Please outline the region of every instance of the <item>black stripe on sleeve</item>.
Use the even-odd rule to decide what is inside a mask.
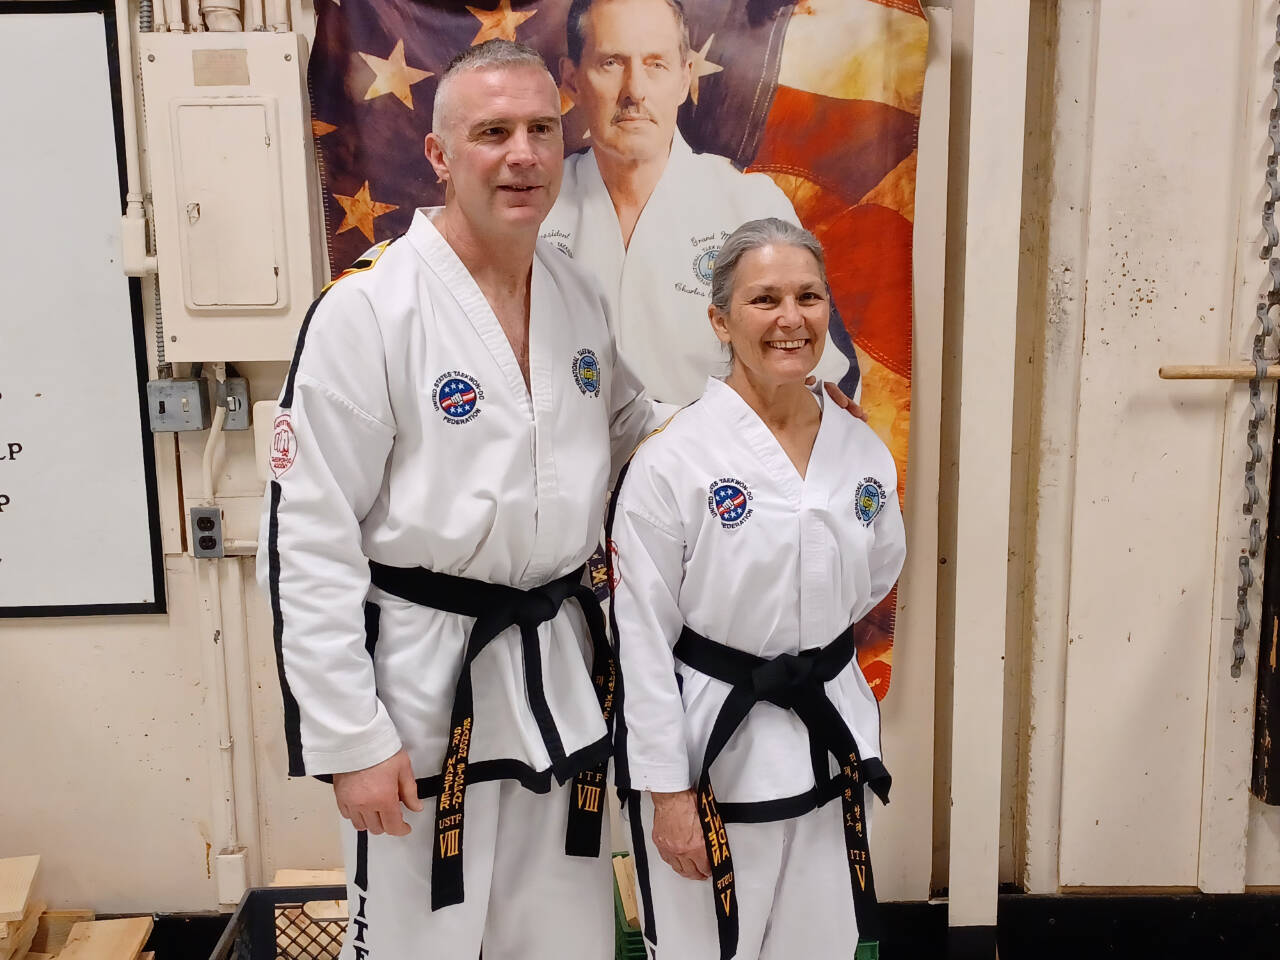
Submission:
[[[288,373],[284,390],[279,403],[279,409],[284,410],[291,409],[296,375],[303,350],[310,323],[317,307],[324,298],[326,292],[322,292],[310,306],[300,327],[294,353]]]
[[[285,669],[282,643],[284,627],[280,598],[280,560],[278,546],[279,519],[278,512],[282,489],[279,482],[272,480],[270,490],[271,497],[268,535],[269,589],[273,620],[273,633],[277,666],[283,702],[286,741],[288,757],[288,772],[290,776],[307,776],[302,755],[299,706],[289,684]]]
[[[379,639],[380,625],[380,608],[377,604],[366,600],[364,607],[365,639],[365,649],[372,663],[375,650]]]

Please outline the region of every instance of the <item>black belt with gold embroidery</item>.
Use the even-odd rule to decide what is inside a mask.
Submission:
[[[596,857],[600,852],[607,757],[590,769],[573,770],[573,758],[567,757],[546,698],[537,627],[555,618],[565,600],[574,598],[583,612],[591,636],[593,651],[592,680],[607,729],[611,724],[617,667],[606,638],[603,613],[591,589],[582,584],[583,567],[543,586],[526,590],[438,573],[420,568],[392,567],[370,561],[372,584],[381,590],[411,602],[450,613],[475,618],[466,646],[451,713],[450,730],[437,805],[432,862],[432,910],[464,901],[463,858],[464,815],[469,747],[475,721],[471,667],[478,654],[495,638],[511,626],[520,627],[527,697],[552,763],[552,771],[561,783],[574,776],[566,836],[566,855]]]
[[[871,866],[861,786],[865,783],[886,803],[891,779],[881,763],[873,757],[865,766],[851,731],[825,691],[824,684],[837,676],[852,660],[856,652],[852,625],[827,646],[767,659],[718,643],[685,628],[673,651],[676,657],[690,668],[731,685],[731,689],[712,726],[697,785],[697,801],[712,876],[721,960],[728,960],[736,953],[738,938],[737,907],[731,850],[709,777],[710,768],[755,704],[764,701],[795,712],[808,729],[817,791],[834,782],[829,772],[828,752],[836,757],[841,769],[845,837],[859,941],[876,942],[879,938],[878,909]]]

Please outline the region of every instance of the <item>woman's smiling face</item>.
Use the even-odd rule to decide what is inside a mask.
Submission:
[[[709,312],[713,330],[720,341],[731,346],[734,366],[740,366],[756,383],[775,385],[803,383],[819,362],[825,342],[830,310],[827,288],[818,262],[807,249],[789,244],[774,243],[748,250],[739,260],[734,271],[732,292],[727,313],[711,307]]]

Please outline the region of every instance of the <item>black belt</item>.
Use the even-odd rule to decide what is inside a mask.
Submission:
[[[767,659],[712,641],[685,627],[674,649],[675,656],[690,668],[731,685],[731,689],[713,724],[697,783],[697,799],[705,844],[712,871],[721,960],[728,960],[737,952],[738,930],[736,897],[731,850],[709,777],[711,766],[756,703],[767,702],[795,712],[808,729],[817,792],[832,781],[826,755],[833,754],[840,765],[844,788],[841,795],[852,891],[860,941],[879,941],[879,923],[861,787],[864,782],[886,803],[890,782],[887,770],[874,758],[864,765],[855,739],[844,720],[825,692],[824,684],[838,675],[853,659],[856,652],[852,625],[827,646]]]
[[[546,699],[537,626],[556,617],[565,599],[576,599],[586,619],[593,646],[592,682],[608,729],[611,723],[617,667],[606,638],[603,613],[591,589],[582,585],[583,567],[547,584],[526,590],[438,573],[421,568],[398,568],[370,561],[371,579],[376,588],[411,602],[476,620],[468,637],[450,718],[450,732],[438,798],[432,861],[432,910],[463,902],[463,824],[469,748],[474,720],[471,666],[476,657],[496,637],[511,626],[519,626],[525,667],[525,684],[529,702],[558,780],[563,784],[572,774],[576,785],[571,794],[565,850],[570,856],[597,857],[600,851],[607,756],[592,768],[577,770],[566,754]]]

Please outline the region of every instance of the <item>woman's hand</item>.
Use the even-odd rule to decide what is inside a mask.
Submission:
[[[710,868],[697,812],[695,792],[691,789],[675,793],[652,793],[654,812],[652,838],[661,857],[680,876],[693,880],[707,880],[710,876]]]
[[[868,416],[860,405],[845,394],[834,382],[824,381],[824,386],[829,396],[836,404],[863,422],[868,422]],[[816,377],[810,376],[806,381],[806,385],[813,385],[816,381]]]

